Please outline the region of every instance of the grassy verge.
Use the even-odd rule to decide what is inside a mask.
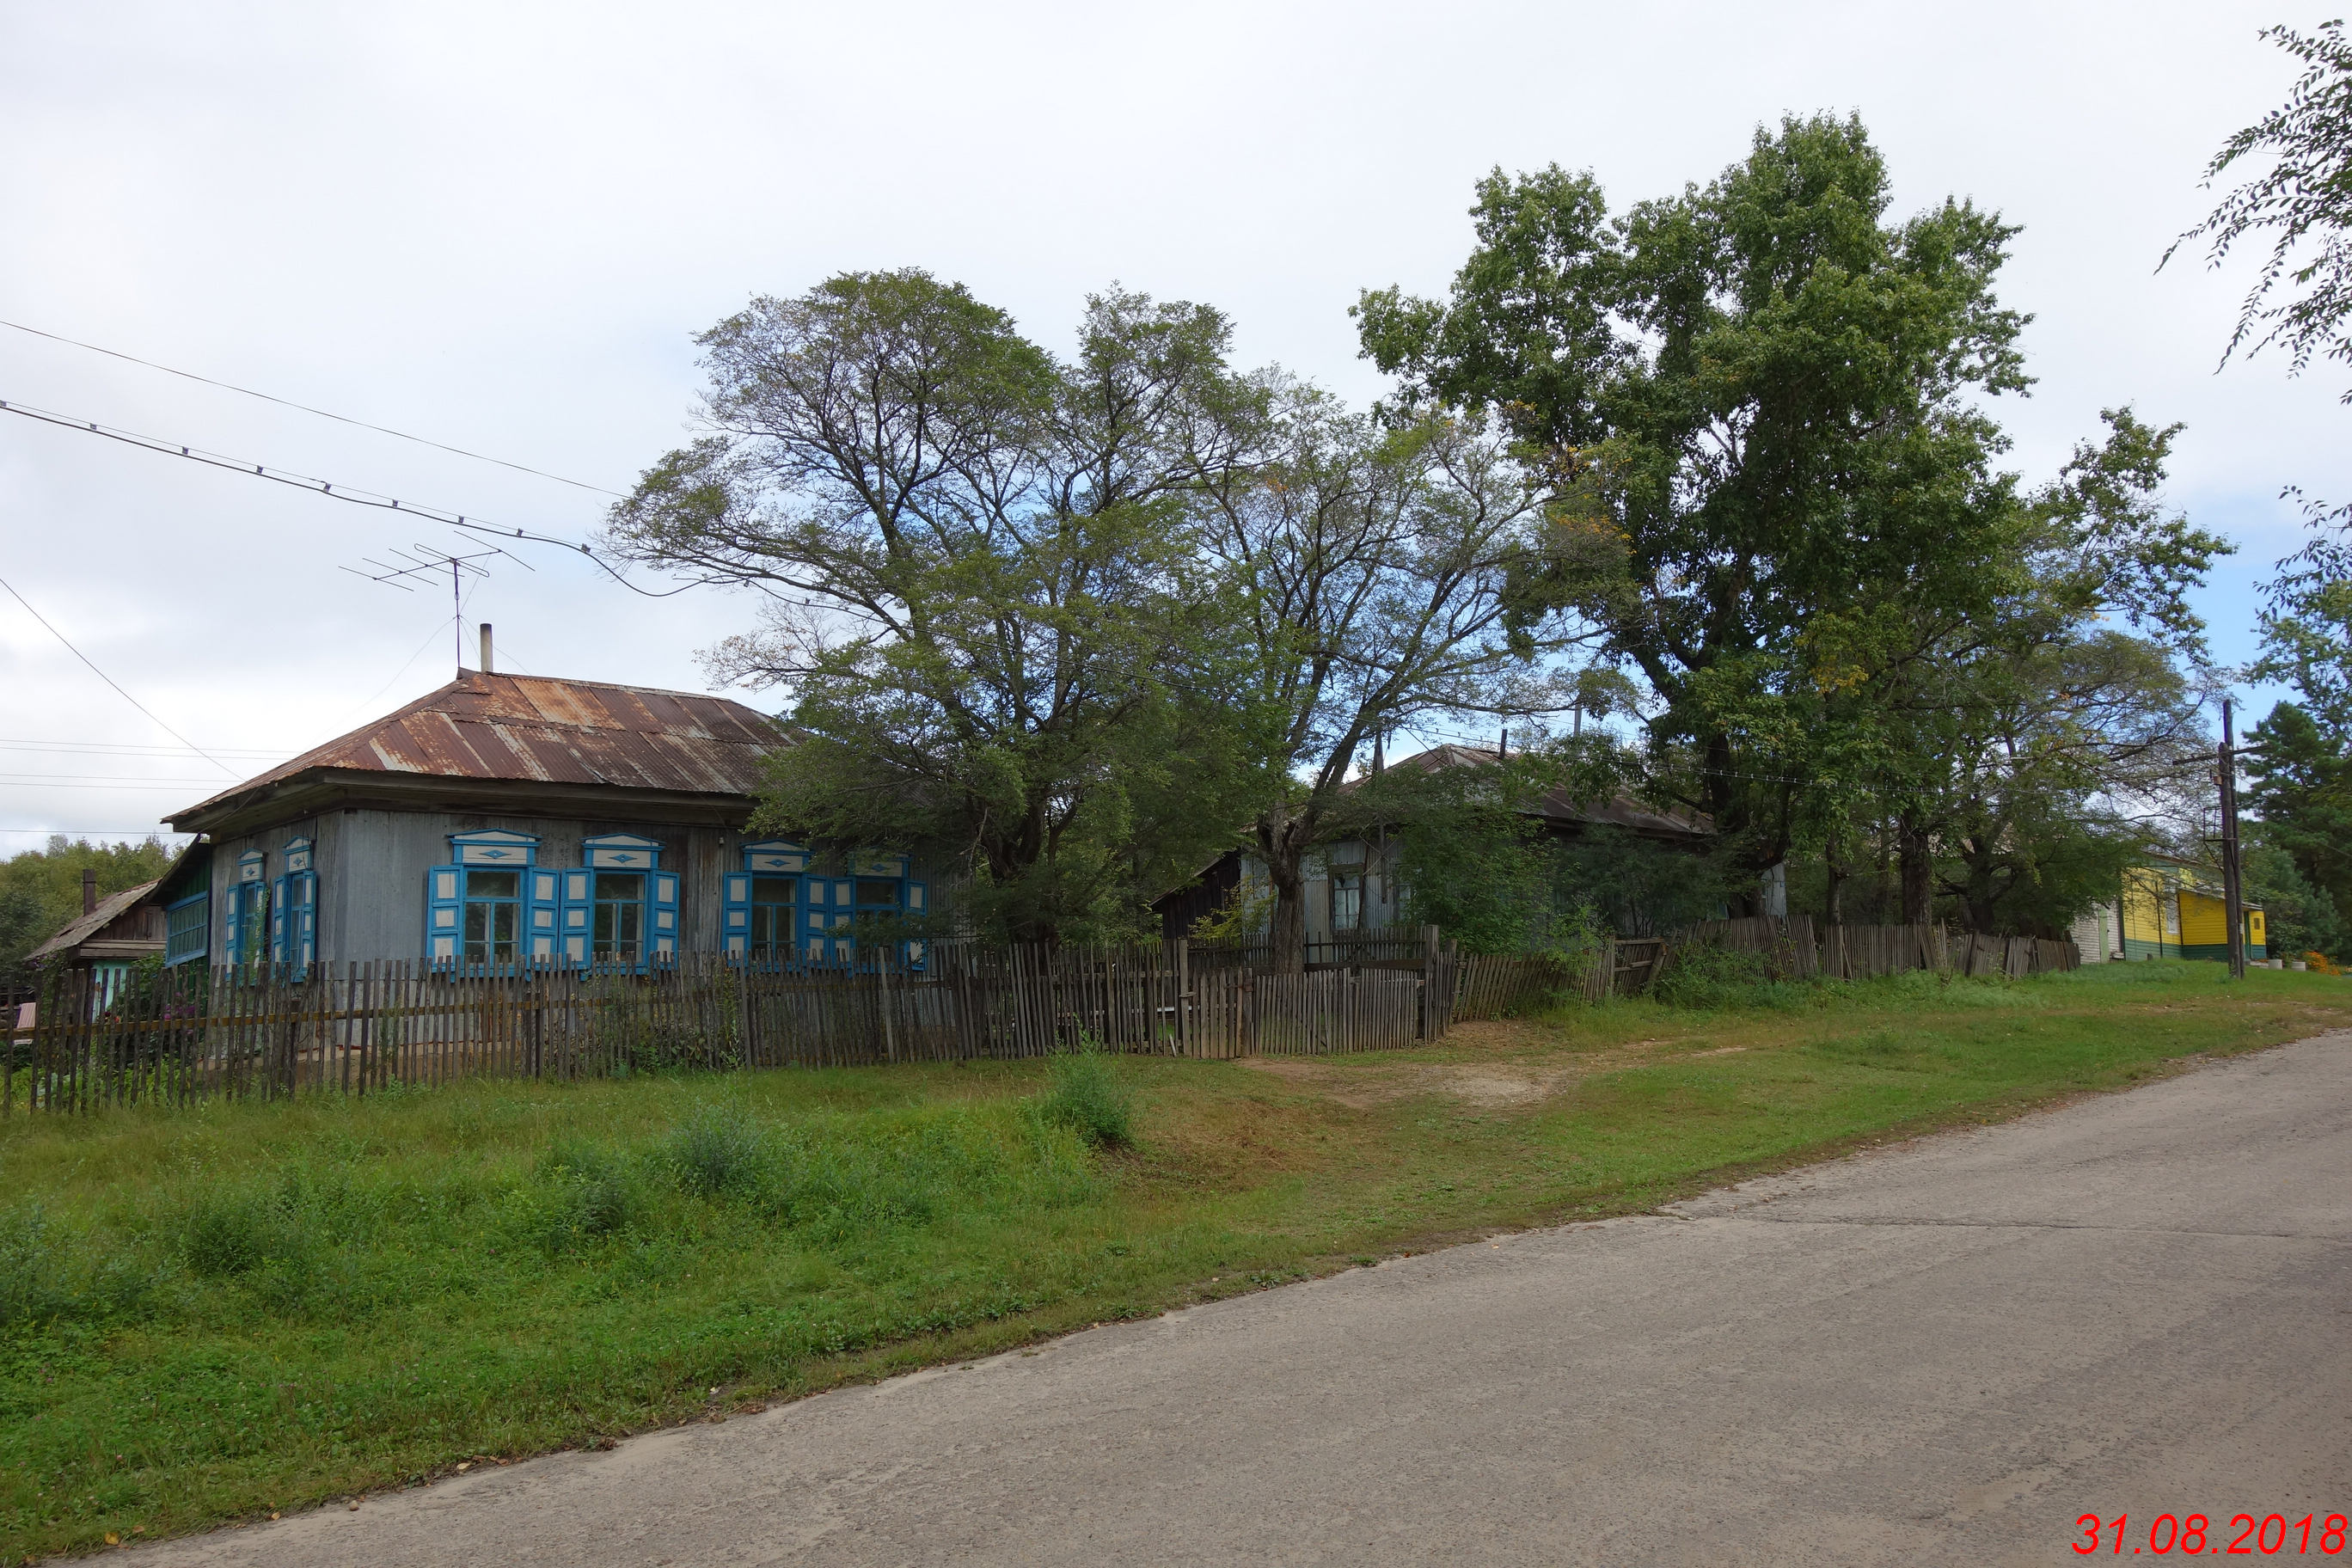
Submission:
[[[584,1445],[931,1361],[985,1352],[1072,1327],[1236,1292],[1488,1230],[1633,1211],[1737,1175],[1815,1158],[1879,1137],[1978,1120],[2352,1022],[2352,984],[2316,975],[2263,973],[2230,987],[2215,964],[2137,964],[2013,984],[1901,981],[1753,990],[1711,1011],[1630,1003],[1466,1030],[1439,1050],[1263,1065],[1133,1059],[1049,1079],[1042,1063],[473,1087],[342,1101],[131,1113],[0,1127],[0,1560],[171,1533],[429,1477],[462,1462]]]

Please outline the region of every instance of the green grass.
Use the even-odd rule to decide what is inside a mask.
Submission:
[[[519,1084],[5,1125],[0,1142],[0,1559],[171,1533],[429,1477],[469,1458],[544,1452],[1328,1270],[1486,1231],[1640,1210],[1707,1184],[1935,1125],[1978,1121],[2352,1022],[2352,984],[2319,975],[2263,973],[2231,988],[2215,964],[2115,965],[2034,982],[1725,987],[1706,1009],[1630,1003],[1464,1031],[1441,1049],[1261,1067],[1143,1058],[668,1078],[582,1085]],[[1530,1085],[1518,1100],[1476,1094],[1472,1079]]]

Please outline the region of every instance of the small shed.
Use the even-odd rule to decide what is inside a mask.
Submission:
[[[165,945],[165,918],[163,909],[150,898],[160,883],[152,880],[99,899],[93,874],[85,873],[83,913],[28,954],[28,962],[46,973],[85,969],[93,974],[100,1005],[110,1002],[127,979],[132,965],[142,959],[163,954]]]

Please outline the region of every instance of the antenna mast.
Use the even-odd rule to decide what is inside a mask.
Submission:
[[[346,566],[340,569],[412,593],[416,583],[436,579],[444,570],[448,574],[452,595],[452,629],[456,668],[463,669],[463,591],[467,579],[487,579],[490,569],[482,563],[497,556],[535,571],[527,561],[498,547],[487,547],[460,553],[420,543],[408,550],[386,550],[401,565],[362,558],[370,572]]]

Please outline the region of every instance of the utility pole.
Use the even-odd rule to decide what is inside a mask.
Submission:
[[[2243,980],[2246,971],[2245,936],[2235,778],[2236,763],[2231,701],[2225,698],[2222,702],[2222,736],[2218,750],[2218,776],[2221,817],[2221,844],[2227,934],[2228,964],[2231,978]]]

